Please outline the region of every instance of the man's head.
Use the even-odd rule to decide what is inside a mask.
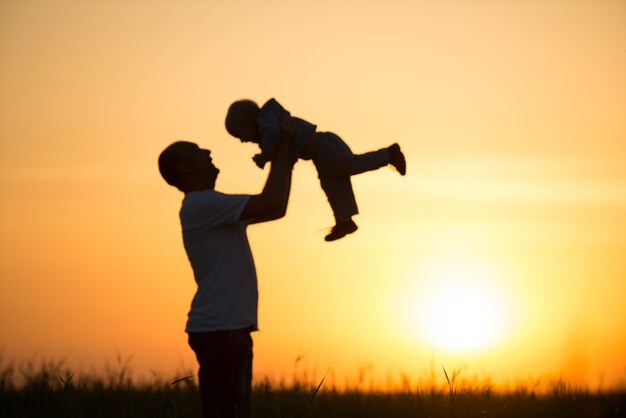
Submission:
[[[232,103],[228,110],[225,123],[228,133],[244,142],[248,142],[259,143],[260,139],[260,135],[256,123],[256,118],[260,109],[258,105],[253,100],[242,100]]]
[[[158,161],[160,173],[167,183],[175,187],[184,192],[188,192],[207,189],[214,189],[216,181],[219,171],[212,162],[209,150],[201,149],[197,144],[184,141],[178,141],[168,146],[160,155]]]

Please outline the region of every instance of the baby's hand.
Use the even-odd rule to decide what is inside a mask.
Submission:
[[[259,168],[263,169],[266,163],[267,163],[267,158],[266,160],[265,155],[258,153],[260,154],[255,154],[252,158],[255,163]]]

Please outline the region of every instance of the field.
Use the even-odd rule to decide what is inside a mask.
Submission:
[[[254,418],[358,418],[389,418],[534,417],[545,418],[568,417],[626,417],[626,391],[620,390],[591,391],[571,388],[561,381],[549,382],[541,392],[523,385],[504,391],[495,391],[487,383],[466,382],[455,372],[443,371],[443,382],[412,383],[407,381],[404,389],[391,392],[369,391],[355,387],[341,390],[325,386],[324,381],[314,382],[301,379],[289,385],[267,381],[256,384],[254,390]],[[0,418],[29,417],[89,418],[107,417],[124,418],[147,417],[201,417],[201,407],[194,376],[189,371],[170,381],[156,376],[149,382],[136,382],[132,379],[128,363],[120,360],[116,367],[107,369],[101,376],[73,373],[58,362],[27,363],[20,366],[0,364]]]

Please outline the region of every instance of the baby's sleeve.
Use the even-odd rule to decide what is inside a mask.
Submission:
[[[274,99],[270,99],[261,109],[256,119],[256,123],[261,135],[260,141],[261,153],[269,157],[273,155],[279,139],[280,133],[280,115],[285,112],[281,105]]]

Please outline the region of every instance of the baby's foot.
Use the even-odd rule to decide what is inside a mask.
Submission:
[[[336,225],[332,228],[330,233],[325,237],[325,241],[329,241],[328,242],[340,239],[341,238],[356,231],[358,227],[352,219],[342,221],[338,221]]]
[[[406,173],[406,163],[404,155],[400,149],[399,144],[395,143],[387,148],[389,153],[390,159],[390,164],[395,167],[395,168],[403,177]]]

